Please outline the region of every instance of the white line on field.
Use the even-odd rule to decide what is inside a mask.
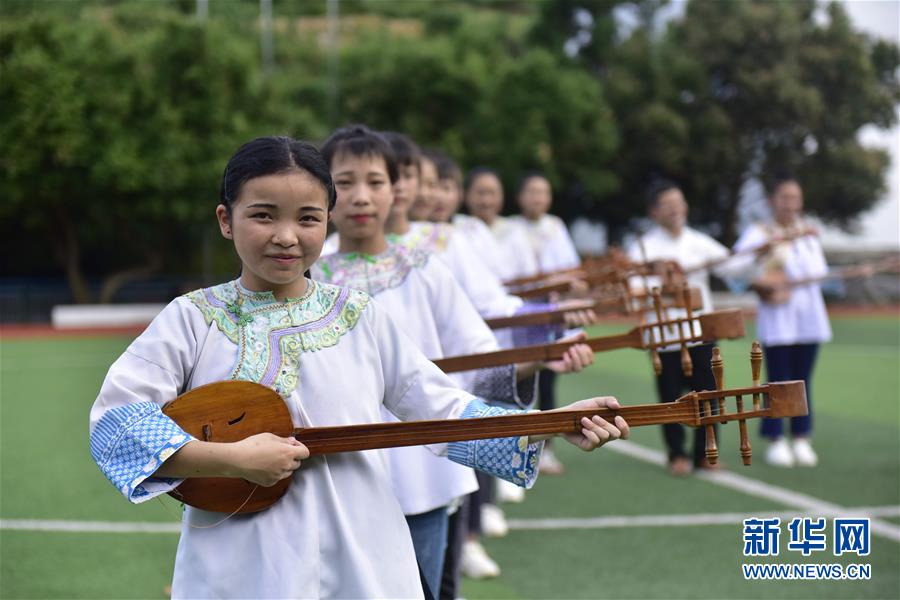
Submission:
[[[12,530],[62,532],[130,533],[178,533],[181,529],[181,523],[127,522],[81,521],[59,520],[5,519],[0,519],[0,530]]]
[[[512,519],[508,521],[511,530],[592,529],[655,526],[679,526],[740,524],[744,519],[752,517],[773,517],[790,518],[796,516],[810,516],[810,512],[783,512],[682,514],[684,515],[644,515],[583,518],[539,519]],[[1,519],[0,530],[13,530],[39,532],[112,533],[141,533],[168,534],[181,532],[180,523],[123,522],[12,519]],[[843,509],[837,516],[853,517],[900,516],[900,505],[892,506],[858,507]],[[831,516],[831,513],[815,513],[815,516]]]
[[[827,515],[841,515],[850,509],[798,492],[726,471],[708,472],[696,473],[697,478],[753,496],[768,499],[805,512]],[[666,456],[662,451],[654,450],[629,441],[618,441],[605,447],[640,460],[663,466],[667,463]],[[872,532],[888,538],[894,541],[900,542],[900,526],[878,519],[872,519],[870,523]]]
[[[837,514],[826,513],[792,512],[716,513],[671,515],[653,515],[619,516],[585,518],[509,519],[508,524],[511,530],[600,529],[611,528],[664,526],[685,526],[742,524],[743,520],[749,518],[765,518],[778,517],[785,519],[801,516],[829,516],[852,517],[900,516],[900,505],[894,506],[846,508]]]

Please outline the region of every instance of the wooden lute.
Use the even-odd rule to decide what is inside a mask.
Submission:
[[[184,394],[164,406],[163,411],[188,433],[200,440],[211,442],[235,442],[259,433],[267,432],[283,437],[293,436],[307,446],[312,456],[333,453],[491,438],[581,432],[580,418],[598,415],[611,422],[616,415],[621,415],[631,427],[669,423],[680,423],[694,427],[750,418],[806,415],[807,407],[804,383],[800,381],[773,383],[745,388],[690,393],[671,403],[659,403],[602,410],[543,412],[484,418],[382,423],[329,427],[295,428],[283,399],[272,389],[252,382],[227,381],[201,386]],[[293,478],[285,479],[270,487],[262,487],[239,478],[189,478],[169,494],[183,503],[204,510],[226,513],[250,513],[265,510],[285,494]],[[738,397],[738,412],[725,411],[725,398]],[[742,396],[754,396],[753,409],[743,411]]]
[[[789,279],[786,272],[782,269],[772,270],[754,280],[751,284],[751,288],[758,294],[762,302],[769,304],[785,304],[790,300],[793,289],[799,287],[835,279],[841,279],[864,278],[880,272],[900,272],[900,259],[894,255],[879,261],[836,269],[824,275],[793,280]]]
[[[592,310],[599,316],[608,314],[619,315],[627,315],[646,310],[652,310],[653,306],[648,304],[648,300],[653,300],[650,292],[633,293],[626,288],[617,296],[598,297],[590,300],[576,300],[557,308],[514,315],[506,317],[497,317],[485,319],[485,323],[492,329],[501,329],[514,327],[565,324],[567,314],[575,311]],[[689,288],[687,300],[683,298],[681,293],[663,289],[660,296],[663,300],[662,309],[667,310],[671,308],[686,308],[685,302],[689,302],[694,309],[702,309],[702,297],[699,288]]]
[[[686,317],[667,319],[661,318],[656,322],[636,326],[626,333],[615,335],[595,337],[580,341],[565,341],[527,346],[484,353],[443,358],[434,361],[445,373],[449,373],[535,361],[549,361],[561,359],[567,350],[577,344],[586,344],[595,352],[599,352],[630,348],[650,351],[657,374],[661,373],[661,364],[657,353],[659,348],[680,344],[686,353],[688,343],[740,338],[745,335],[743,315],[739,308],[707,313],[695,317],[690,314]],[[695,333],[696,322],[702,330],[699,335]]]

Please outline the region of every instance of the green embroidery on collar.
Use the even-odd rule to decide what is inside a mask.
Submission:
[[[284,397],[289,396],[299,383],[300,354],[336,345],[342,336],[355,326],[370,298],[364,294],[325,284],[310,283],[308,291],[303,297],[280,302],[266,292],[247,292],[239,288],[235,281],[190,293],[185,296],[201,311],[207,324],[214,324],[231,341],[237,345],[237,356],[230,378],[252,381],[271,387]]]
[[[239,293],[236,300],[226,305],[227,311],[233,315],[237,320],[237,325],[240,327],[252,322],[252,316],[242,311],[243,300]]]
[[[388,239],[394,244],[401,245],[411,250],[417,250],[435,253],[440,253],[446,250],[454,230],[454,225],[447,223],[415,223],[407,234],[400,236],[395,235],[393,239]]]
[[[412,270],[423,267],[428,261],[430,253],[420,248],[410,247],[404,244],[391,244],[386,251],[374,256],[356,253],[334,254],[322,258],[313,267],[313,273],[316,278],[324,280],[332,284],[364,291],[368,294],[374,296],[386,290],[401,286]]]
[[[357,260],[362,260],[371,264],[375,264],[379,261],[376,257],[370,254],[357,252],[346,253],[346,259],[350,261]]]

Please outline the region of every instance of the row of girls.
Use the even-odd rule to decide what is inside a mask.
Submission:
[[[295,427],[340,426],[396,420],[459,419],[519,413],[532,408],[546,375],[578,372],[594,360],[581,332],[559,332],[546,327],[518,328],[499,337],[483,322],[486,317],[511,315],[537,308],[508,293],[502,284],[501,228],[447,215],[445,224],[427,222],[442,200],[438,157],[423,157],[408,138],[355,126],[335,131],[320,148],[285,137],[256,138],[239,148],[226,165],[214,213],[222,236],[232,241],[241,267],[237,279],[175,298],[110,368],[90,415],[91,450],[96,463],[118,491],[131,502],[142,502],[174,489],[190,477],[234,477],[265,487],[289,478],[292,485],[276,504],[258,513],[225,515],[185,506],[171,592],[175,598],[454,597],[464,549],[484,553],[477,541],[483,507],[493,488],[492,476],[524,488],[534,485],[550,436],[532,435],[384,450],[312,456],[297,439],[261,433],[231,444],[196,440],[160,409],[180,394],[214,382],[245,379],[271,387],[284,399]],[[539,176],[524,181],[521,229],[536,268],[546,270],[578,263],[566,235],[568,263],[556,263],[563,225],[545,214],[550,202],[549,185]],[[560,360],[476,370],[448,376],[429,361],[447,356],[478,353],[564,335],[575,342]],[[628,435],[628,425],[620,416],[610,423],[597,416],[581,419],[581,432],[562,437],[585,451]],[[614,397],[584,399],[556,410],[598,410],[619,406]],[[572,310],[566,321],[574,327],[594,320],[592,313]],[[494,184],[496,176],[485,170],[477,180]],[[336,229],[323,256],[328,223]]]

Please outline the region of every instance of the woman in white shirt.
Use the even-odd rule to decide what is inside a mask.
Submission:
[[[817,282],[787,287],[789,295],[785,298],[776,298],[769,293],[782,284],[827,275],[828,269],[820,242],[814,235],[802,235],[809,229],[802,220],[803,194],[799,182],[792,177],[782,176],[775,181],[771,188],[769,199],[773,219],[771,223],[753,225],[742,234],[734,247],[735,251],[766,246],[766,253],[759,257],[749,256],[748,261],[754,263],[755,276],[752,284],[761,292],[758,308],[757,333],[763,346],[767,375],[769,381],[788,380],[803,380],[806,384],[810,415],[790,418],[791,445],[787,443],[781,419],[767,419],[762,422],[761,434],[772,441],[766,454],[768,462],[778,466],[814,466],[818,460],[810,442],[812,430],[811,379],[820,344],[831,340],[832,334],[820,286]]]

